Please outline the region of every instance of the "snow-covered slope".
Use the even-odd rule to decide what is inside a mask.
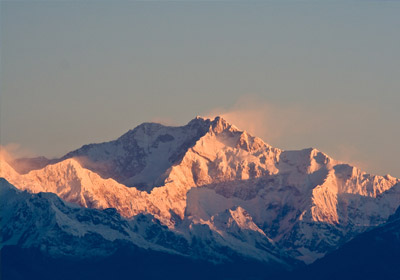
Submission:
[[[19,188],[34,192],[45,191],[54,192],[64,199],[83,206],[102,209],[112,207],[126,217],[133,217],[141,213],[153,215],[172,230],[187,236],[192,235],[223,244],[251,252],[251,256],[264,256],[257,248],[279,248],[308,263],[322,256],[362,232],[385,222],[400,204],[400,181],[395,178],[369,175],[352,166],[334,160],[316,149],[308,149],[297,151],[284,151],[273,147],[237,128],[218,117],[213,120],[198,117],[182,127],[167,127],[157,124],[143,124],[112,142],[88,145],[68,154],[59,162],[23,175],[18,174],[9,167],[0,169],[0,174]]]
[[[33,194],[19,190],[0,177],[1,235],[1,247],[9,245],[16,245],[26,248],[38,248],[55,256],[70,256],[82,258],[112,254],[116,247],[113,243],[117,241],[130,243],[143,248],[161,250],[173,253],[175,252],[147,241],[133,230],[136,222],[124,220],[114,209],[108,209],[104,211],[93,209],[81,208],[64,202],[52,193],[45,193]]]
[[[179,162],[187,149],[193,146],[199,138],[203,136],[207,131],[211,121],[200,118],[196,118],[190,122],[186,126],[178,127],[170,127],[155,123],[144,123],[123,135],[114,141],[98,144],[94,144],[86,145],[65,155],[60,160],[71,158],[75,158],[85,167],[99,174],[104,178],[111,178],[129,187],[133,186],[141,190],[151,191],[152,188],[163,184],[164,174],[172,165]]]
[[[40,170],[35,170],[31,171],[27,174],[21,175],[17,174],[6,162],[2,161],[1,164],[0,176],[6,178],[8,181],[22,190],[27,190],[34,193],[43,192],[53,192],[66,201],[85,207],[103,209],[110,208],[114,208],[124,216],[131,217],[143,211],[138,198],[135,203],[131,203],[133,198],[140,196],[140,192],[134,188],[128,188],[111,179],[104,179],[89,170],[82,168],[80,164],[74,159],[68,159],[61,162],[47,166]]]
[[[376,279],[395,280],[400,279],[400,268],[399,264],[400,256],[400,207],[396,213],[389,218],[388,222],[371,230],[357,236],[349,242],[345,244],[337,250],[331,253],[307,267],[282,275],[279,279],[316,279],[334,280],[338,279],[347,280],[353,280]]]
[[[126,246],[138,247],[147,250],[157,251],[189,258],[201,259],[218,263],[240,259],[246,260],[253,259],[266,264],[283,268],[289,266],[290,259],[273,245],[273,242],[263,235],[255,240],[265,247],[261,249],[256,246],[244,243],[240,236],[231,236],[229,240],[225,240],[224,233],[218,232],[209,226],[202,227],[202,234],[208,233],[207,237],[214,242],[210,243],[198,233],[199,227],[190,229],[186,234],[173,231],[162,225],[153,216],[140,214],[129,220],[123,218],[113,209],[98,210],[78,207],[70,203],[66,203],[51,193],[44,193],[34,194],[16,189],[4,179],[0,177],[0,205],[1,209],[0,230],[0,248],[12,245],[24,248],[37,248],[53,257],[72,257],[76,259],[81,259],[111,255],[117,250]],[[258,234],[259,230],[251,226],[246,230],[246,235]],[[237,220],[244,219],[236,216]]]

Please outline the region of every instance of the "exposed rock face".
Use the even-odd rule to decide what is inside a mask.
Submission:
[[[60,159],[76,158],[84,168],[87,168],[97,173],[104,178],[111,178],[129,187],[133,187],[150,192],[154,187],[162,185],[165,178],[165,172],[173,165],[179,162],[182,158],[187,149],[193,146],[207,131],[212,121],[196,118],[183,127],[169,127],[154,123],[145,123],[126,133],[114,141],[98,144],[85,145],[80,149],[70,152]]]
[[[217,117],[213,120],[197,118],[182,127],[167,127],[157,124],[143,124],[112,142],[87,145],[66,155],[57,163],[20,175],[4,162],[0,174],[18,188],[35,192],[45,191],[55,193],[65,200],[86,207],[102,209],[113,208],[128,219],[141,214],[150,214],[174,231],[187,236],[193,235],[228,243],[237,249],[247,243],[253,256],[263,256],[257,248],[278,248],[307,263],[311,262],[362,232],[384,223],[400,204],[400,180],[389,176],[384,177],[369,175],[352,166],[336,161],[314,148],[297,151],[284,151],[271,146]],[[236,240],[247,240],[242,244]],[[233,236],[235,241],[229,241]]]
[[[189,227],[185,234],[171,230],[164,226],[151,215],[140,214],[128,220],[120,216],[115,209],[100,210],[80,207],[63,201],[54,194],[50,193],[33,194],[18,190],[1,177],[0,182],[0,206],[2,210],[0,222],[0,250],[5,246],[17,245],[21,248],[35,248],[52,257],[80,260],[111,256],[117,251],[126,248],[140,248],[148,251],[165,253],[186,258],[191,258],[210,261],[215,263],[228,262],[240,259],[254,259],[258,261],[281,269],[289,267],[293,262],[282,252],[261,232],[256,235],[252,229],[251,217],[243,218],[243,210],[237,209],[232,211],[232,215],[239,224],[230,223],[230,238],[224,238],[210,226],[194,225]],[[264,247],[249,246],[244,237],[256,244]],[[241,228],[239,223],[247,223],[248,227]],[[230,221],[228,217],[221,218]]]

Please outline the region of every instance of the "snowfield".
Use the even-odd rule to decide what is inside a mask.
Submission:
[[[335,160],[315,149],[307,149],[296,151],[286,151],[275,148],[218,117],[213,120],[198,117],[181,127],[170,127],[152,123],[144,123],[112,142],[86,145],[41,168],[20,175],[5,160],[1,161],[0,175],[23,193],[5,188],[6,182],[2,181],[1,204],[12,205],[3,194],[13,192],[22,199],[9,211],[18,211],[19,204],[34,197],[28,193],[51,192],[70,204],[65,204],[55,196],[40,194],[43,201],[51,204],[44,211],[49,211],[51,222],[70,235],[81,236],[89,232],[97,232],[103,239],[111,241],[116,239],[127,240],[137,246],[181,254],[190,248],[189,257],[221,261],[229,257],[223,247],[238,255],[284,266],[295,260],[310,263],[330,252],[359,234],[385,223],[400,205],[400,180],[388,175],[384,177],[367,174],[355,167]],[[73,208],[77,206],[99,209],[115,208],[122,217],[114,213],[117,230],[101,224],[111,218],[102,211],[90,212],[100,216],[100,224],[95,226],[79,220],[76,213],[89,213],[92,209]],[[12,237],[3,244],[21,242],[24,225],[20,224],[10,233]],[[28,239],[23,241],[26,246],[41,239]],[[44,228],[40,234],[47,235],[53,229]],[[63,213],[58,206],[68,209],[67,213]],[[154,233],[149,237],[149,229]],[[27,203],[24,207],[32,209]]]

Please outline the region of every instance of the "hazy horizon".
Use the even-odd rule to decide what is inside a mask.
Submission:
[[[396,141],[400,136],[399,122],[400,118],[400,35],[400,1],[335,1],[199,2],[193,1],[171,2],[92,1],[72,2],[1,1],[1,51],[0,62],[1,70],[0,143],[17,156],[35,156],[58,157],[85,144],[113,140],[143,122],[155,121],[182,126],[198,115],[205,116],[221,115],[240,128],[247,130],[277,148],[288,149],[316,148],[336,159],[354,164],[366,171],[382,175],[387,173],[400,178],[400,149]]]

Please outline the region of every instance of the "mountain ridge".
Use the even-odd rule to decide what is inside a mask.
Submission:
[[[282,269],[289,266],[281,257],[291,260],[283,254],[265,238],[258,238],[258,241],[265,244],[263,250],[254,248],[252,252],[240,251],[241,239],[233,235],[228,239],[224,239],[219,235],[203,227],[194,228],[186,236],[176,231],[172,231],[158,222],[153,216],[140,214],[129,220],[122,217],[114,209],[106,209],[102,210],[78,207],[73,204],[67,203],[52,193],[42,193],[34,194],[19,190],[10,184],[4,179],[0,177],[0,205],[2,210],[0,224],[0,249],[9,246],[18,246],[22,248],[36,248],[54,258],[81,260],[86,260],[94,258],[107,258],[113,254],[119,249],[129,246],[143,250],[169,254],[176,257],[193,258],[189,253],[195,253],[195,259],[219,264],[237,259],[246,260],[253,260],[261,264],[275,266]],[[203,233],[203,238],[195,234],[199,230]],[[239,233],[236,229],[231,233]]]
[[[143,124],[110,142],[87,145],[66,155],[59,162],[48,165],[44,168],[21,175],[16,172],[1,170],[0,176],[9,178],[11,182],[19,188],[34,192],[43,191],[54,192],[64,199],[82,206],[102,209],[112,207],[128,219],[140,214],[151,214],[171,229],[187,235],[190,227],[198,228],[205,227],[222,237],[225,232],[220,230],[215,223],[216,219],[239,207],[249,215],[253,224],[251,232],[261,234],[295,258],[310,263],[361,233],[385,222],[400,204],[400,179],[370,175],[352,166],[335,160],[313,148],[296,151],[284,151],[270,146],[260,139],[240,130],[219,117],[212,120],[198,117],[182,127],[168,127],[157,124]],[[145,178],[146,184],[136,187],[128,187],[111,178],[105,179],[94,171],[108,163],[110,155],[121,162],[121,166],[137,167],[133,182]],[[89,164],[95,158],[98,166]],[[86,156],[91,159],[85,163],[82,159]],[[150,178],[145,176],[154,169]],[[66,179],[60,185],[60,178]],[[129,148],[126,152],[122,147]]]

